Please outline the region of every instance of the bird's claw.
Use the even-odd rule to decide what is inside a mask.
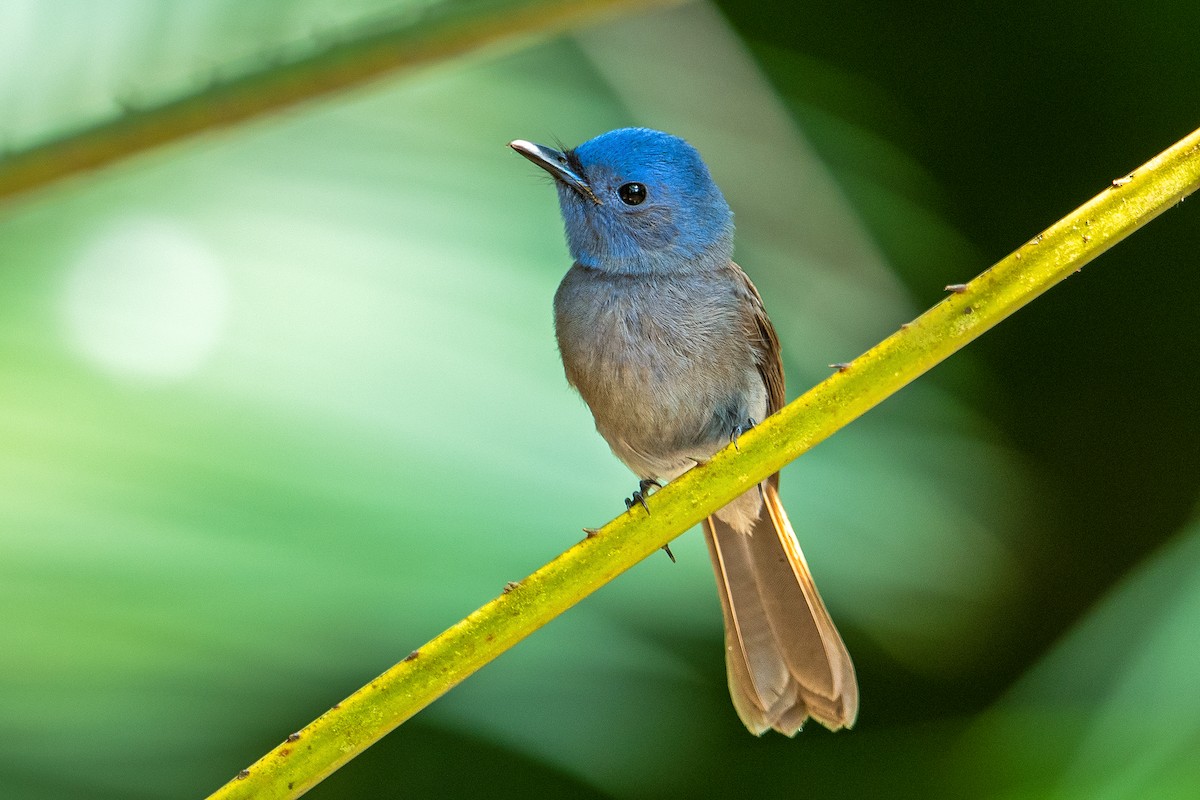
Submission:
[[[754,427],[757,423],[752,419],[747,419],[744,424],[740,424],[735,427],[730,434],[730,442],[735,448],[739,452],[738,440],[742,434]]]
[[[640,504],[649,515],[650,511],[645,498],[650,492],[650,488],[661,488],[662,484],[658,481],[654,479],[643,479],[639,481],[638,489],[633,493],[631,497],[626,499],[625,503],[627,511],[631,509],[636,504]]]
[[[625,499],[625,503],[627,511],[631,510],[635,504],[639,504],[646,510],[648,515],[650,512],[643,491],[639,489],[633,493],[631,497]]]

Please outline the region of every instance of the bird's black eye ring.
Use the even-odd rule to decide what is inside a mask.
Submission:
[[[640,204],[646,199],[647,195],[646,187],[643,184],[635,182],[630,182],[619,187],[618,194],[622,202],[628,205],[635,206]]]

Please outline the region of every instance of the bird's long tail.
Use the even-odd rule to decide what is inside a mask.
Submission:
[[[725,620],[726,657],[730,692],[739,717],[750,731],[758,735],[771,728],[792,737],[810,716],[832,731],[854,725],[858,708],[858,690],[853,664],[820,596],[778,496],[775,479],[762,483],[765,508],[750,533],[740,533],[714,515],[705,521],[706,537],[714,566]]]

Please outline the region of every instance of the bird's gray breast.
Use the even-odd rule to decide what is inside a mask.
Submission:
[[[719,271],[663,275],[629,275],[609,273],[576,265],[566,275],[555,296],[556,335],[568,381],[578,390],[593,412],[597,428],[618,457],[641,477],[669,480],[725,445],[735,427],[766,416],[766,392],[746,332],[748,308],[734,272]]]

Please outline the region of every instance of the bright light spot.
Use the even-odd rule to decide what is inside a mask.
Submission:
[[[105,371],[124,377],[158,380],[179,380],[195,372],[213,351],[224,327],[228,300],[227,286],[216,257],[195,237],[176,224],[158,220],[140,219],[121,222],[105,231],[85,247],[68,277],[65,300],[65,318],[71,343],[88,360]]]

